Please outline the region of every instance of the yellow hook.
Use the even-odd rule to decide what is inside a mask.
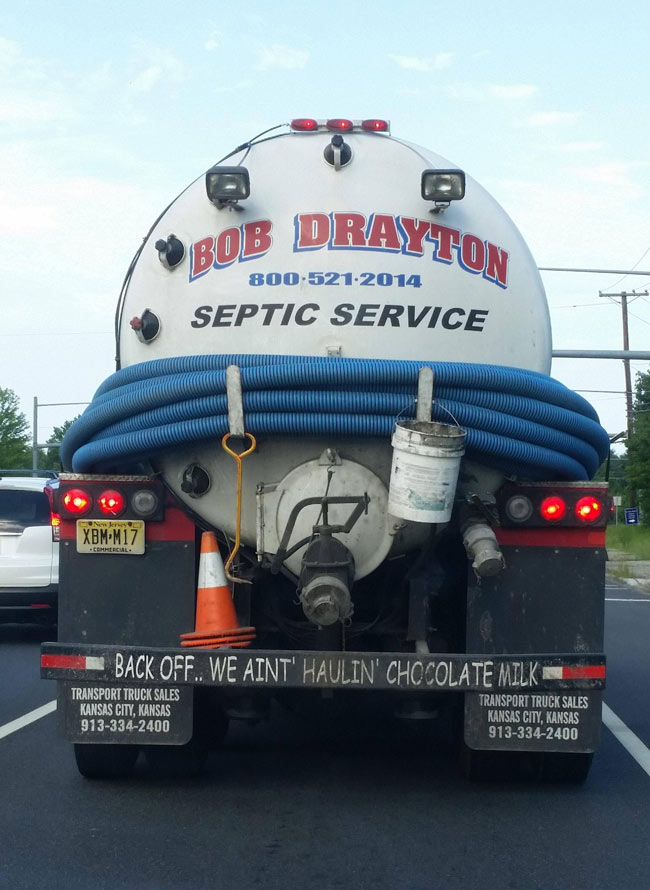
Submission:
[[[236,525],[235,544],[224,566],[226,577],[234,583],[253,583],[245,579],[235,577],[230,574],[229,570],[238,552],[240,545],[241,511],[242,485],[242,460],[256,449],[256,439],[251,433],[245,433],[244,437],[251,441],[250,447],[244,451],[240,453],[235,452],[228,446],[227,441],[231,438],[230,433],[226,433],[223,437],[221,442],[223,450],[231,456],[237,462],[237,491],[236,514]]]

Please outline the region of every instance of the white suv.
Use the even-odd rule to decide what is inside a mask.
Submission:
[[[47,480],[28,475],[16,476],[0,470],[0,621],[15,621],[23,619],[56,622],[58,595],[58,541],[54,540],[54,523],[49,499],[44,490]]]

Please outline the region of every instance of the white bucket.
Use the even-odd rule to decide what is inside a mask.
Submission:
[[[396,424],[392,439],[393,453],[388,509],[393,516],[411,521],[436,524],[448,522],[451,516],[461,459],[464,453],[465,431],[455,426],[427,421],[411,421]]]

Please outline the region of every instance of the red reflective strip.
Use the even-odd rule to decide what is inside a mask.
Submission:
[[[606,665],[596,665],[594,666],[576,666],[574,667],[564,666],[562,670],[562,679],[604,679],[606,676]]]
[[[62,518],[59,529],[60,529],[60,540],[72,540],[76,539],[76,520],[67,520]]]
[[[46,668],[76,669],[86,670],[86,657],[75,655],[52,655],[43,654],[41,657],[41,667]]]
[[[536,546],[560,548],[580,547],[589,548],[605,548],[605,528],[592,529],[578,528],[528,528],[494,528],[495,533],[498,543],[505,546]]]

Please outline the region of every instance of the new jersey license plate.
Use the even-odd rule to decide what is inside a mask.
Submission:
[[[77,553],[96,553],[142,555],[145,551],[145,524],[143,520],[92,519],[88,520],[77,520],[76,533]]]

